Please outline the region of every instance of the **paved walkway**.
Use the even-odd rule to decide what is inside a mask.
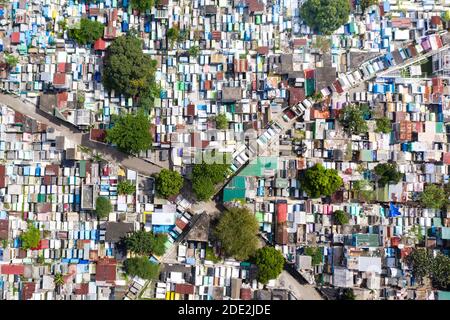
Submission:
[[[89,133],[84,133],[75,126],[40,110],[34,105],[18,97],[1,93],[0,94],[0,103],[7,105],[14,110],[54,128],[76,144],[87,147],[96,152],[100,153],[105,160],[118,163],[125,167],[136,171],[143,175],[149,176],[153,174],[161,171],[162,167],[151,163],[145,160],[124,153],[111,146],[101,143],[89,140]]]
[[[284,269],[276,282],[277,287],[284,288],[291,290],[294,294],[298,300],[324,300],[317,291],[313,285],[305,284],[301,284]]]

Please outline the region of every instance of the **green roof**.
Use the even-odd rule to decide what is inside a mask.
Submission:
[[[261,212],[256,212],[255,215],[255,219],[256,217],[257,221],[261,223],[262,222],[264,222],[264,214]]]
[[[450,291],[438,291],[438,300],[450,300]]]
[[[86,177],[86,160],[81,160],[80,163],[80,174],[79,172],[80,177]]]
[[[379,236],[376,234],[354,234],[353,237],[353,241],[355,246],[372,247],[378,247],[380,246],[379,241]]]
[[[281,178],[277,178],[275,181],[275,187],[278,188],[285,188],[289,187],[289,181],[287,179]]]
[[[450,238],[450,228],[448,227],[442,227],[441,231],[441,235],[442,239],[447,240],[449,240]]]
[[[383,187],[377,187],[376,192],[376,200],[378,201],[385,202],[389,201],[389,195],[388,191],[389,189],[389,185],[387,184]]]
[[[372,150],[360,150],[360,160],[363,161],[368,162],[372,162],[373,160],[373,155]]]
[[[238,199],[244,199],[245,197],[245,195],[246,189],[230,188],[225,188],[223,194],[223,202],[227,202]]]
[[[252,176],[261,177],[264,175],[264,171],[267,170],[277,170],[278,168],[278,158],[276,157],[260,157],[256,159],[255,159],[248,164],[241,172],[238,176]]]

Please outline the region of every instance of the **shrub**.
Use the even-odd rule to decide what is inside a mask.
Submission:
[[[101,218],[106,218],[112,210],[112,206],[110,201],[109,198],[101,196],[96,199],[96,207],[95,212],[98,218],[103,219]]]

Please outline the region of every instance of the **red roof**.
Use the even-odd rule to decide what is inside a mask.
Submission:
[[[446,165],[450,165],[450,152],[447,152],[443,154],[443,161]]]
[[[106,43],[103,39],[99,38],[101,39],[96,40],[94,44],[94,48],[95,50],[99,50],[102,51],[106,49]]]
[[[313,79],[314,77],[314,69],[309,69],[304,71],[305,75],[305,78],[308,79]]]
[[[79,295],[85,295],[89,293],[89,284],[87,283],[82,283],[80,284],[75,284],[74,289],[74,294]]]
[[[57,72],[65,73],[66,69],[66,63],[58,63],[57,66]]]
[[[241,288],[240,291],[240,296],[241,300],[251,300],[251,289],[249,288]]]
[[[47,249],[49,248],[50,240],[46,239],[41,239],[39,243],[39,249]]]
[[[11,35],[11,42],[12,44],[16,44],[20,43],[20,32],[13,32]]]
[[[176,284],[175,287],[175,291],[176,293],[185,294],[194,294],[194,286],[191,284]]]
[[[299,39],[293,39],[293,46],[295,47],[302,46],[306,46],[307,42],[307,39],[305,38],[301,38]]]
[[[338,94],[343,93],[343,90],[341,85],[338,80],[335,80],[333,83],[334,88],[335,88]]]
[[[66,83],[66,75],[63,73],[56,73],[54,76],[53,80],[53,84],[56,85],[65,85]]]
[[[36,283],[34,282],[28,282],[23,284],[22,296],[21,300],[27,300],[31,299],[33,294],[35,291]]]
[[[57,94],[57,105],[59,109],[63,109],[63,108],[67,107],[68,96],[68,92],[62,92]]]
[[[266,46],[261,46],[263,47],[258,47],[256,51],[257,51],[258,54],[263,55],[267,55],[269,52],[269,48]]]
[[[287,203],[278,203],[277,206],[277,221],[278,223],[282,223],[287,221]]]
[[[0,265],[0,274],[13,275],[23,275],[24,273],[24,265],[14,265],[10,264],[12,265]]]
[[[117,263],[115,259],[111,258],[102,258],[97,261],[96,275],[96,281],[100,281],[113,282],[116,280],[116,269]]]
[[[0,240],[4,240],[8,239],[8,238],[9,220],[1,219],[0,222]]]
[[[304,100],[305,98],[305,92],[304,88],[301,88],[291,87],[288,89],[289,93],[289,105],[292,106]]]
[[[106,138],[106,130],[102,129],[91,129],[90,134],[90,139],[95,141],[104,142],[105,142]]]

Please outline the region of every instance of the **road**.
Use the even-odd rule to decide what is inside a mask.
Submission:
[[[291,290],[298,300],[324,300],[321,296],[317,291],[313,285],[305,284],[301,284],[284,269],[281,274],[276,281],[276,287],[283,288]]]
[[[49,126],[54,128],[76,144],[84,146],[101,154],[101,155],[106,161],[118,163],[125,167],[139,172],[139,174],[147,176],[160,172],[162,167],[139,158],[124,153],[111,146],[101,143],[93,141],[89,139],[89,133],[85,133],[81,131],[75,126],[40,110],[34,105],[15,96],[0,93],[0,103],[7,105],[12,109],[36,120]]]

